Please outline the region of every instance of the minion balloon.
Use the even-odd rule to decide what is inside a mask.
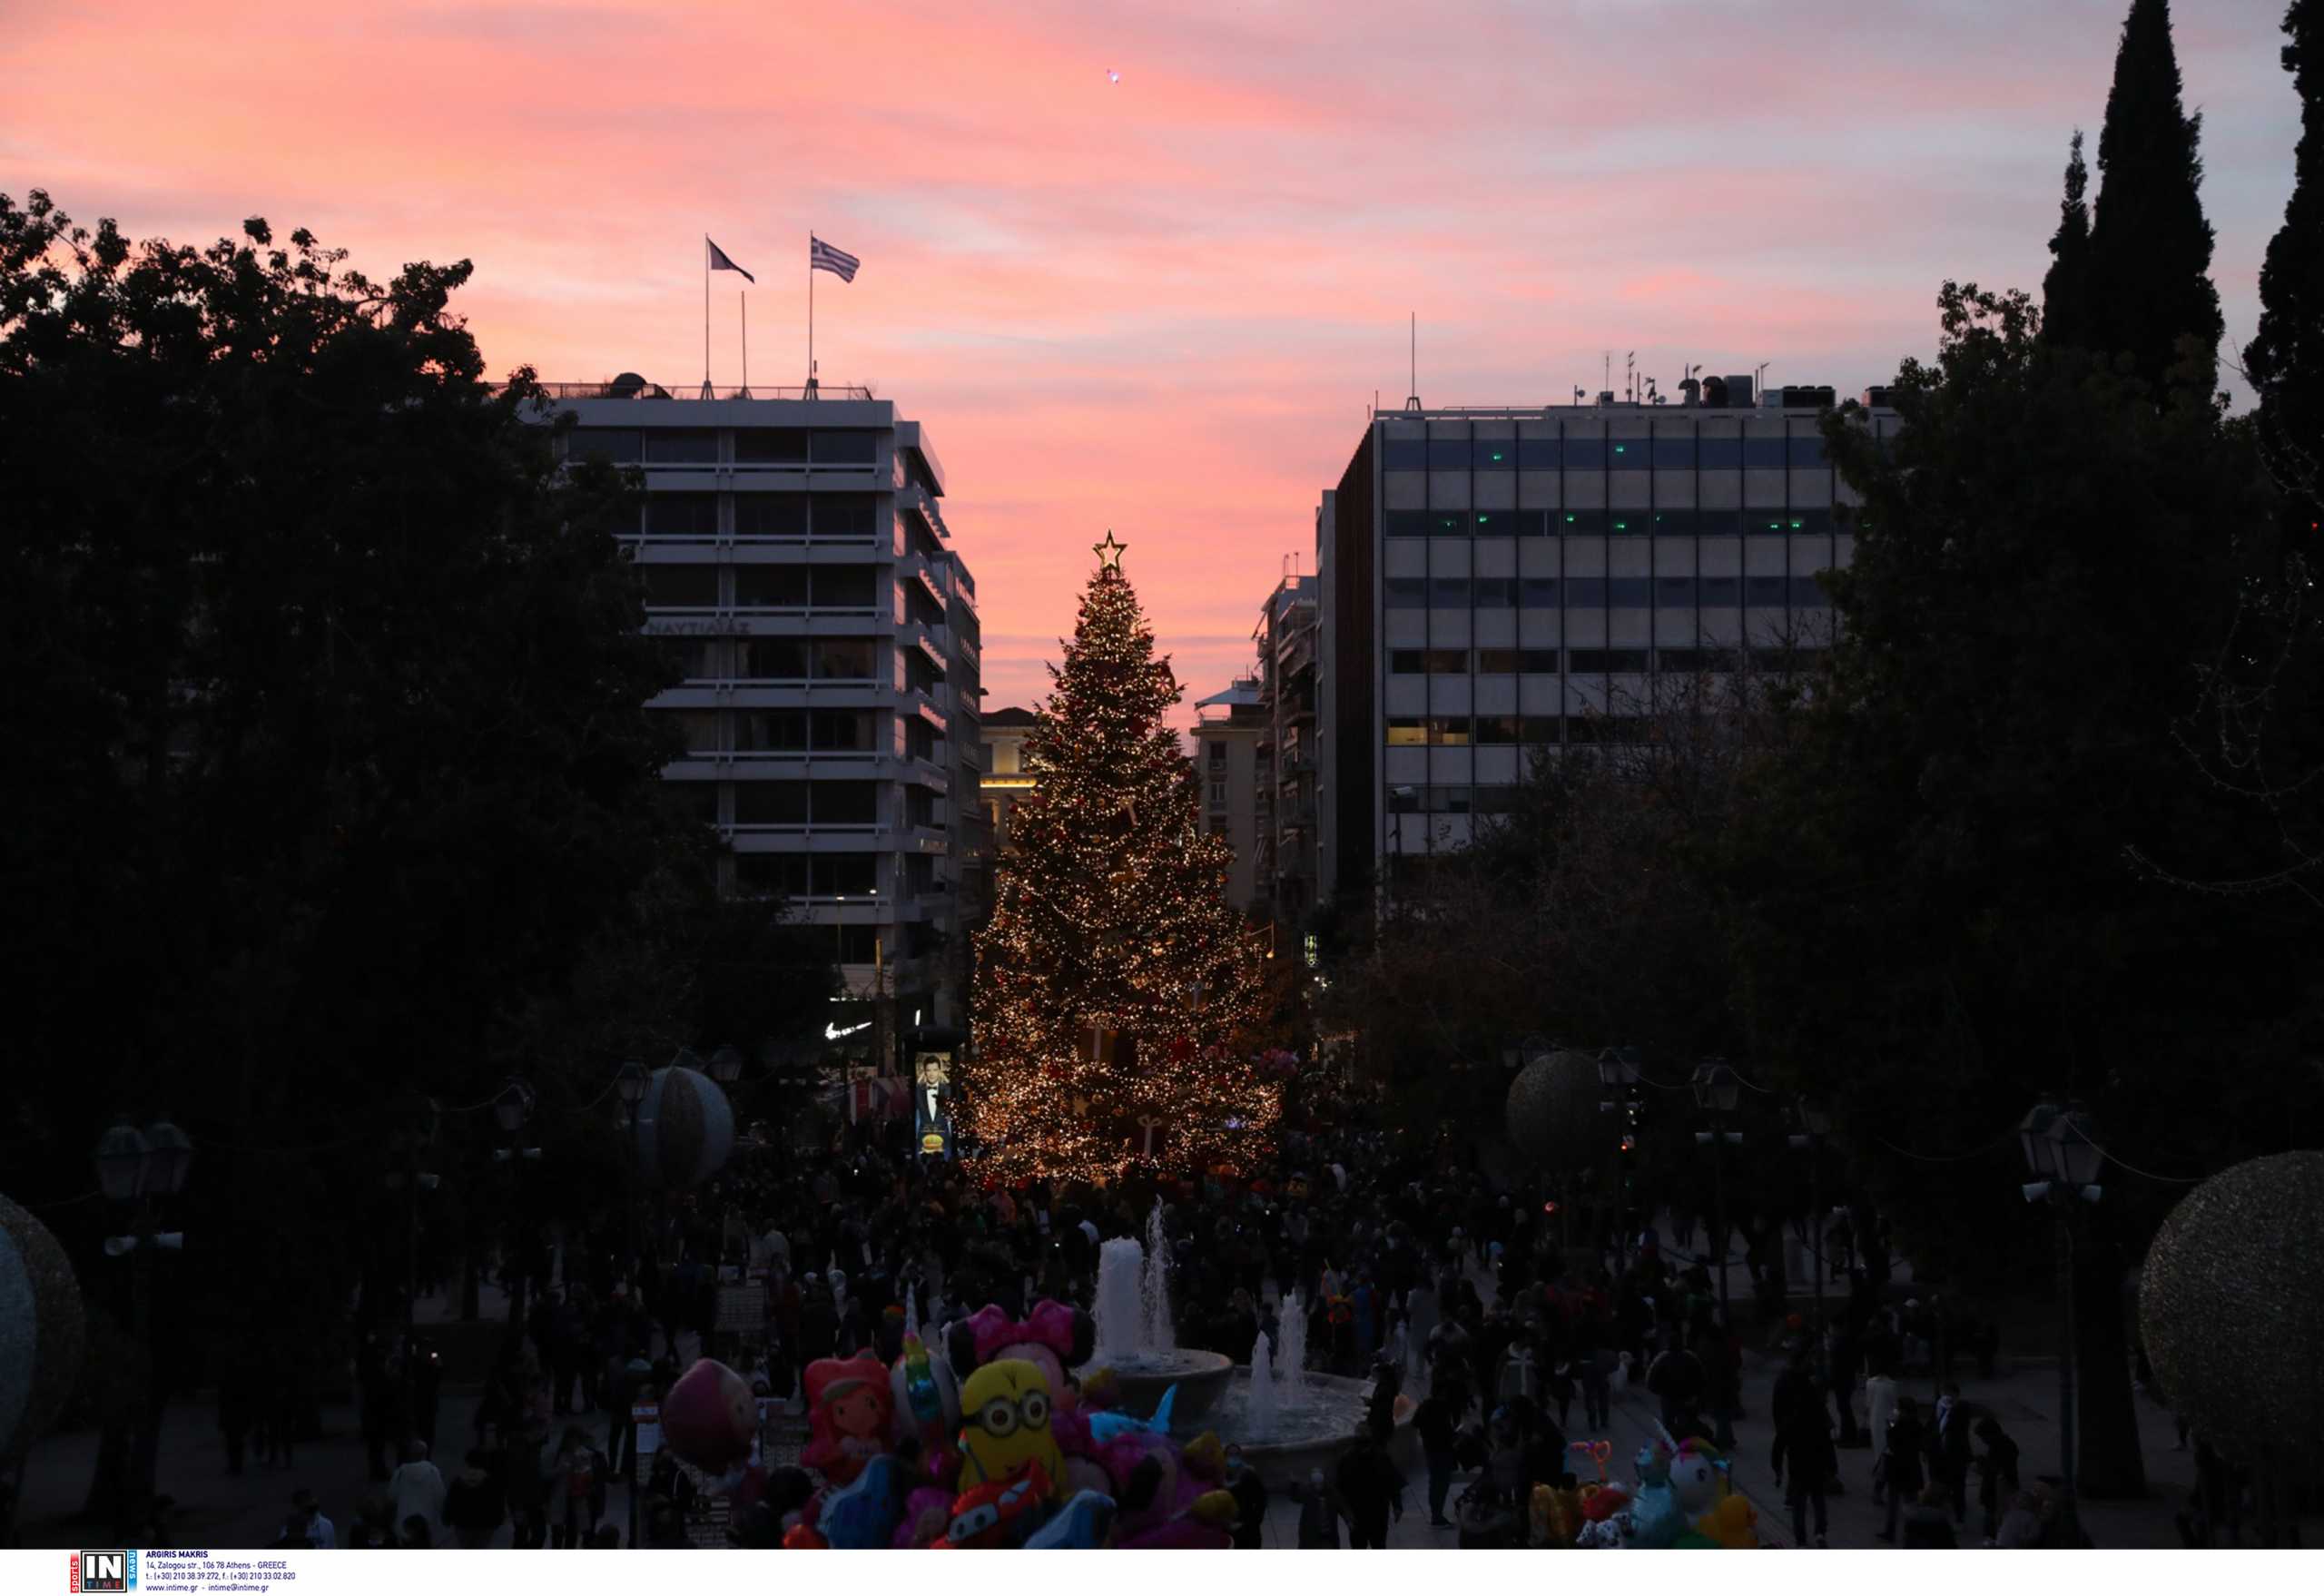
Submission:
[[[1037,1464],[1050,1483],[1051,1495],[1065,1474],[1059,1449],[1050,1426],[1051,1394],[1041,1369],[1027,1360],[1001,1359],[978,1368],[960,1387],[960,1400],[962,1417],[960,1443],[962,1461],[959,1484],[964,1493],[975,1486],[1007,1480]]]

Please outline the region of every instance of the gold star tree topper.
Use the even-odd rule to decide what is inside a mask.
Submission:
[[[1104,541],[1093,546],[1093,549],[1100,557],[1101,568],[1118,572],[1120,568],[1120,559],[1128,546],[1117,542],[1112,532],[1109,528]]]

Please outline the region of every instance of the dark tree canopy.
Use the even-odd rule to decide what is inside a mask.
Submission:
[[[0,675],[14,764],[0,790],[0,864],[12,889],[0,952],[15,978],[5,1048],[36,1089],[15,1100],[4,1135],[16,1195],[71,1196],[89,1185],[87,1151],[112,1114],[172,1115],[202,1148],[188,1198],[212,1273],[286,1325],[340,1311],[358,1267],[347,1237],[400,1233],[372,1218],[415,1093],[444,1103],[448,1150],[483,1139],[474,1107],[517,1070],[539,1082],[545,1116],[596,1096],[615,1064],[574,1046],[575,984],[592,973],[627,980],[606,951],[640,925],[639,889],[699,834],[659,797],[666,745],[644,707],[669,670],[644,638],[635,576],[611,531],[631,487],[599,464],[566,471],[529,372],[495,387],[451,301],[471,268],[413,263],[386,283],[362,277],[302,230],[280,244],[262,220],[202,250],[76,228],[38,192],[23,207],[0,196],[0,435],[11,531],[0,544]],[[662,999],[627,987],[594,994],[603,1008]]]
[[[2194,365],[2181,379],[2207,398],[2215,385],[2217,350],[2224,328],[2217,291],[2210,278],[2214,236],[2201,207],[2200,116],[2184,113],[2167,0],[2132,0],[2122,33],[2099,145],[2100,185],[2091,238],[2087,291],[2086,347],[2107,355],[2128,354],[2134,370],[2160,395],[2181,358],[2180,339],[2195,339]]]

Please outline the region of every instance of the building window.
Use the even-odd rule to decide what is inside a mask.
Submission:
[[[1788,581],[1784,576],[1746,576],[1745,581],[1745,603],[1751,606],[1779,607],[1785,605],[1789,588]]]
[[[1433,438],[1428,440],[1428,464],[1432,470],[1466,470],[1470,465],[1470,447],[1463,429],[1460,429],[1463,436],[1456,438]]]
[[[576,428],[566,435],[567,458],[574,460],[595,458],[617,465],[638,463],[642,457],[642,437],[637,429]]]
[[[745,564],[735,566],[737,608],[754,609],[779,608],[805,608],[809,600],[808,568],[803,566]]]
[[[1601,607],[1606,604],[1607,591],[1606,579],[1601,577],[1569,577],[1564,579],[1564,596],[1568,605],[1576,607]]]
[[[735,823],[739,826],[804,826],[809,817],[808,783],[794,782],[750,781],[735,783]]]
[[[1572,649],[1568,651],[1570,670],[1577,674],[1595,674],[1644,672],[1649,668],[1649,651],[1640,649]]]
[[[1514,606],[1517,596],[1516,579],[1502,577],[1476,577],[1472,584],[1474,606],[1481,609],[1507,609]]]
[[[1697,513],[1692,510],[1659,510],[1653,513],[1651,519],[1651,531],[1656,536],[1692,536],[1697,530]]]
[[[1430,531],[1433,536],[1459,537],[1468,536],[1471,523],[1469,513],[1462,510],[1440,510],[1430,511]]]
[[[773,637],[751,637],[742,642],[740,678],[749,680],[790,681],[806,679],[810,673],[808,646],[805,639]]]
[[[1427,721],[1418,718],[1390,718],[1386,724],[1386,744],[1390,746],[1425,746],[1428,740]]]
[[[816,494],[811,499],[812,536],[819,540],[871,540],[875,535],[877,506],[875,497],[869,494]]]
[[[1654,603],[1660,607],[1691,606],[1695,596],[1695,582],[1692,576],[1665,576],[1653,579]]]
[[[1789,582],[1790,602],[1795,608],[1827,607],[1830,600],[1815,576],[1793,576]]]
[[[1436,608],[1468,607],[1470,601],[1470,584],[1468,578],[1439,576],[1429,579],[1430,604]]]
[[[1207,744],[1209,762],[1214,765],[1226,764],[1227,756],[1227,745],[1225,742],[1212,741]]]
[[[1697,577],[1697,602],[1705,606],[1732,606],[1740,603],[1740,578],[1733,576],[1711,576]]]
[[[734,431],[735,458],[737,464],[804,467],[808,458],[807,434],[803,430],[782,429],[746,429]]]
[[[648,564],[638,566],[645,588],[644,602],[647,608],[709,609],[717,607],[719,601],[719,568],[713,565],[684,565]]]
[[[812,713],[812,747],[817,752],[843,753],[870,753],[875,750],[876,710],[819,710]],[[914,724],[926,725],[915,718]]]
[[[1384,470],[1423,470],[1428,467],[1428,447],[1424,439],[1383,439],[1381,452]]]
[[[812,644],[814,675],[818,680],[875,680],[880,675],[877,669],[878,640],[868,638],[816,638]]]
[[[1607,532],[1613,536],[1629,536],[1642,535],[1649,531],[1649,522],[1645,511],[1613,511],[1608,513]]]
[[[694,465],[718,463],[718,434],[708,430],[666,430],[658,429],[645,430],[644,440],[645,463]]]
[[[807,531],[807,501],[793,493],[752,493],[735,495],[735,533],[738,537],[798,539],[805,537]]]
[[[1563,464],[1569,469],[1587,469],[1604,470],[1607,463],[1605,441],[1601,438],[1568,436],[1563,440]]]
[[[864,781],[841,782],[816,781],[809,783],[811,823],[819,825],[870,826],[878,823],[878,783]]]
[[[1225,779],[1214,779],[1208,783],[1209,803],[1214,805],[1223,805],[1227,802],[1228,783]]]
[[[1430,516],[1425,510],[1399,510],[1385,512],[1385,536],[1401,537],[1419,537],[1428,536],[1430,528]]]
[[[717,754],[721,747],[719,716],[716,711],[690,711],[675,712],[672,717],[676,723],[684,752],[691,754]]]
[[[1473,721],[1474,742],[1480,745],[1501,745],[1514,744],[1520,741],[1519,720],[1514,716],[1478,716]]]
[[[751,711],[738,712],[734,717],[737,752],[763,754],[804,752],[808,745],[809,716],[803,711]]]
[[[1525,716],[1521,719],[1521,737],[1526,744],[1555,744],[1561,742],[1561,718],[1557,716]]]
[[[814,431],[811,440],[811,463],[817,468],[855,468],[876,467],[879,433],[868,430]]]
[[[1468,746],[1471,741],[1471,724],[1469,716],[1436,716],[1429,719],[1429,742],[1433,746]]]
[[[1427,579],[1419,577],[1389,577],[1384,581],[1384,601],[1387,608],[1404,608],[1425,607],[1428,603],[1429,593]]]
[[[645,510],[645,527],[647,537],[711,538],[717,532],[717,502],[714,494],[656,494],[646,497]]]
[[[684,681],[693,682],[716,680],[724,676],[724,639],[664,636],[654,639],[658,650]]]
[[[876,568],[869,566],[815,566],[812,569],[812,607],[819,609],[871,609],[876,607]]]
[[[1599,535],[1605,531],[1605,512],[1599,510],[1569,510],[1560,515],[1561,530],[1567,536]]]
[[[1391,788],[1387,808],[1390,813],[1398,814],[1421,813],[1423,805],[1425,789],[1415,787]]]

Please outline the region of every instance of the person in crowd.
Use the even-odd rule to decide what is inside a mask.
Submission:
[[[1838,1465],[1823,1392],[1815,1379],[1806,1350],[1796,1351],[1785,1374],[1778,1379],[1771,1400],[1776,1431],[1771,1463],[1775,1480],[1781,1485],[1787,1464],[1791,1476],[1786,1498],[1791,1510],[1795,1543],[1809,1544],[1808,1519],[1812,1509],[1815,1546],[1826,1546],[1827,1532],[1827,1498],[1829,1483]]]
[[[416,1439],[405,1443],[400,1465],[388,1482],[388,1493],[394,1508],[394,1522],[404,1526],[416,1518],[426,1531],[441,1518],[448,1491],[440,1471],[429,1458],[426,1443]]]
[[[1248,1465],[1240,1443],[1227,1445],[1226,1452],[1226,1483],[1236,1504],[1236,1520],[1232,1540],[1235,1549],[1261,1550],[1264,1525],[1270,1495],[1257,1471]]]
[[[1340,1525],[1349,1515],[1337,1493],[1327,1484],[1322,1468],[1311,1468],[1305,1484],[1295,1487],[1294,1496],[1300,1508],[1297,1528],[1297,1542],[1300,1549],[1341,1549]]]
[[[1907,1550],[1955,1549],[1958,1546],[1948,1508],[1948,1492],[1941,1483],[1932,1481],[1923,1486],[1903,1515],[1903,1547]]]
[[[1928,1434],[1931,1481],[1943,1487],[1957,1524],[1966,1522],[1966,1480],[1971,1469],[1973,1414],[1961,1399],[1958,1384],[1949,1381],[1944,1383]]]
[[[338,1544],[336,1529],[330,1519],[322,1513],[311,1491],[300,1486],[291,1495],[291,1511],[286,1522],[285,1537],[278,1545],[294,1544],[314,1549],[334,1549]]]
[[[1974,1438],[1983,1444],[1974,1460],[1979,1480],[1979,1501],[1983,1515],[1984,1536],[1988,1546],[1995,1543],[2004,1506],[2018,1493],[2020,1447],[2005,1433],[1992,1413],[1978,1415],[1974,1426]]]
[[[442,1518],[461,1548],[470,1550],[488,1549],[507,1518],[505,1487],[496,1477],[489,1465],[487,1453],[480,1447],[468,1452],[463,1470],[447,1485]]]
[[[1877,1482],[1886,1495],[1886,1515],[1880,1539],[1894,1542],[1904,1506],[1917,1498],[1927,1482],[1925,1466],[1925,1434],[1914,1397],[1905,1395],[1897,1397],[1896,1415],[1888,1425],[1884,1450],[1876,1465]]]

